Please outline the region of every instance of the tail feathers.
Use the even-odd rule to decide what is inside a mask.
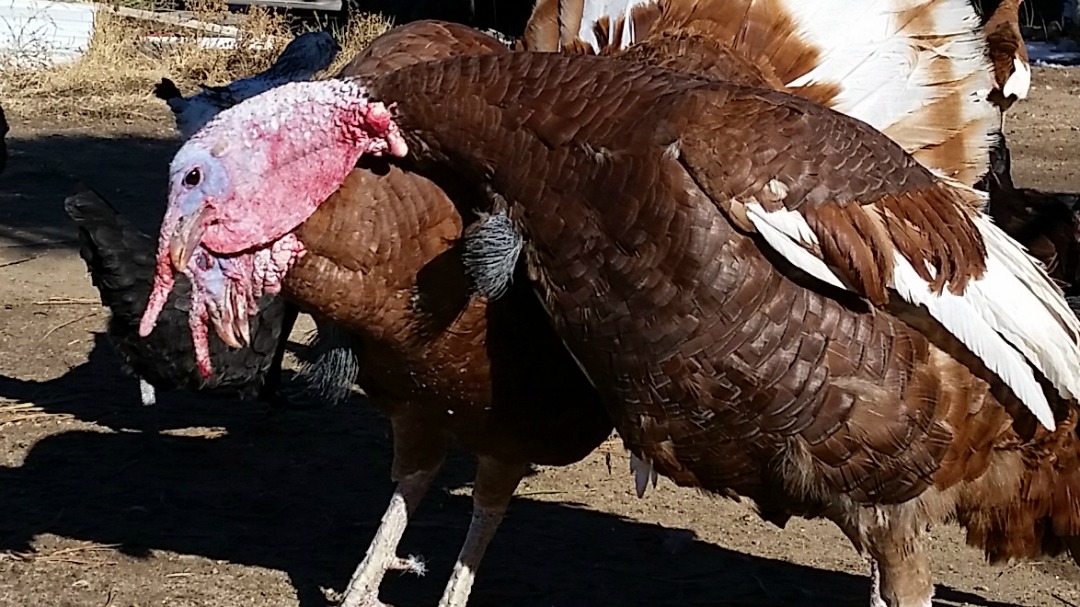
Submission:
[[[519,42],[522,50],[545,50],[554,51],[561,50],[561,13],[560,0],[538,0],[527,23],[523,37]]]
[[[667,33],[682,31],[696,25],[779,79],[787,90],[859,119],[886,133],[927,167],[971,186],[986,170],[990,136],[1000,124],[996,108],[984,99],[992,84],[992,74],[977,16],[967,0],[883,0],[871,3],[860,0],[774,0],[540,0],[527,27],[525,46],[531,50],[573,52],[613,52]]]
[[[1060,288],[1056,286],[1039,263],[1017,243],[996,226],[988,216],[984,215],[975,220],[987,246],[987,268],[985,277],[968,285],[976,304],[999,333],[1045,376],[1064,398],[1080,402],[1080,323],[1065,300]]]
[[[98,288],[103,304],[116,312],[118,306],[131,307],[134,314],[141,305],[139,300],[148,297],[152,278],[156,250],[155,241],[124,218],[107,202],[94,191],[83,186],[80,191],[66,199],[64,204],[66,212],[78,224],[80,241],[80,254],[86,263],[94,285]]]

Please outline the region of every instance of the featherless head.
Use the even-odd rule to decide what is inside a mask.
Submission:
[[[213,253],[231,254],[269,243],[295,228],[338,187],[362,154],[402,156],[408,151],[389,110],[381,103],[369,101],[363,89],[354,82],[343,80],[285,84],[222,112],[179,149],[170,166],[170,213],[190,219],[202,213],[202,231],[197,238]]]
[[[160,82],[154,86],[154,92],[155,96],[162,100],[167,101],[178,98],[182,98],[182,94],[178,87],[169,78],[162,78],[161,82]]]
[[[234,345],[243,341],[229,338],[241,334],[247,317],[239,308],[241,301],[254,302],[260,294],[277,289],[282,275],[303,250],[290,232],[307,219],[341,184],[363,154],[404,156],[408,150],[388,107],[369,100],[363,88],[349,79],[284,84],[222,112],[183,145],[171,162],[168,204],[161,228],[154,286],[139,332],[148,336],[172,287],[174,272],[191,272],[192,257],[197,251],[204,266],[209,258],[241,270],[227,274],[231,282],[230,290],[202,288],[193,276],[193,330],[197,322],[212,321],[225,342]],[[212,312],[200,319],[195,318],[199,296],[211,299],[200,305]]]

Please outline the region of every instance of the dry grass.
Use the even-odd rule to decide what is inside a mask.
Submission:
[[[152,114],[166,111],[164,104],[152,96],[153,86],[164,77],[171,78],[186,95],[196,91],[198,84],[216,85],[254,74],[268,67],[292,37],[285,16],[253,6],[238,24],[237,44],[231,49],[207,48],[202,43],[216,34],[123,17],[107,11],[99,11],[89,51],[76,62],[42,69],[31,69],[12,64],[0,65],[0,103],[10,115],[26,120],[47,116],[87,117],[96,119],[155,118]],[[332,69],[338,69],[376,36],[386,30],[391,24],[376,16],[360,14],[345,26],[331,29],[344,50]],[[229,13],[223,3],[204,0],[204,4],[189,7],[200,21],[219,22]],[[166,45],[148,42],[145,37],[151,34],[182,37],[182,42]]]
[[[392,22],[378,14],[354,12],[354,15],[344,27],[331,27],[330,30],[342,48],[341,52],[328,70],[329,74],[335,74],[346,64],[361,51],[369,45],[371,41],[392,27]]]

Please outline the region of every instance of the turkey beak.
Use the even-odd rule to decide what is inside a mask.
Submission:
[[[201,240],[205,232],[203,221],[206,214],[206,207],[202,206],[192,216],[182,217],[170,238],[169,249],[169,257],[175,271],[182,272],[186,268],[195,249]]]

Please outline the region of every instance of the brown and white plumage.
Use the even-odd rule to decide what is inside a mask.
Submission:
[[[935,326],[917,309],[864,310],[842,294],[821,289],[774,256],[776,248],[744,234],[732,201],[751,197],[793,213],[866,213],[889,197],[908,196],[925,211],[951,204],[959,234],[925,223],[920,231],[945,243],[922,243],[926,255],[939,246],[952,255],[932,260],[943,275],[953,260],[970,262],[949,271],[971,275],[971,246],[981,239],[987,265],[1000,243],[987,236],[965,200],[968,191],[934,177],[878,133],[789,97],[598,63],[532,56],[495,65],[493,60],[407,70],[367,86],[373,98],[401,103],[397,122],[419,160],[489,175],[487,183],[505,198],[527,240],[525,258],[561,334],[611,402],[618,429],[635,453],[677,482],[752,497],[770,520],[782,521],[791,514],[828,516],[875,558],[883,605],[928,605],[931,591],[923,549],[925,523],[955,514],[993,560],[1058,551],[1080,531],[1077,472],[1076,405],[1047,394],[1060,421],[1056,430],[1036,429],[998,378],[956,342],[956,328]],[[828,216],[809,232],[854,257],[864,237]],[[514,106],[463,103],[455,113],[438,99],[472,99],[493,87],[514,92]],[[1005,257],[1033,274],[1046,308],[1060,308],[1064,303],[1027,259]],[[890,231],[866,227],[881,260],[888,261]],[[607,109],[574,121],[576,96],[586,96]],[[770,141],[753,126],[778,125]],[[1074,359],[1059,361],[1061,373],[1076,372]],[[596,76],[620,69],[621,82]],[[1060,337],[1075,344],[1065,327],[1056,327]],[[1020,249],[1006,241],[1003,256]],[[894,234],[915,232],[896,224]],[[781,178],[785,188],[768,187]]]
[[[1019,8],[1023,0],[1002,0],[986,22],[983,29],[987,42],[993,70],[994,86],[989,95],[989,100],[996,105],[1003,115],[1017,100],[1025,99],[1030,89],[1031,79],[1031,70],[1026,48],[1019,25]]]
[[[877,386],[879,386],[879,393],[866,395],[862,395],[865,401],[869,396],[880,396],[879,412],[863,413],[864,416],[869,416],[867,419],[873,419],[876,415],[887,413],[892,423],[887,425],[888,428],[878,431],[870,427],[862,430],[853,438],[850,436],[838,439],[841,444],[853,440],[881,441],[881,436],[901,431],[904,422],[915,424],[915,430],[913,428],[905,428],[906,440],[910,440],[912,443],[904,443],[904,447],[893,447],[892,456],[896,459],[892,465],[879,471],[873,471],[878,462],[872,456],[868,460],[863,453],[854,459],[864,458],[851,463],[851,466],[837,466],[838,471],[826,474],[820,470],[802,469],[791,472],[794,476],[788,476],[786,482],[801,474],[813,475],[813,474],[825,474],[826,480],[821,483],[836,483],[836,487],[843,487],[841,491],[856,491],[854,485],[843,485],[846,475],[859,474],[862,478],[870,478],[868,482],[885,483],[888,482],[896,487],[893,493],[889,494],[888,491],[870,491],[870,493],[863,494],[860,499],[871,502],[886,496],[885,501],[888,502],[895,499],[897,495],[918,494],[920,490],[926,489],[926,481],[915,481],[908,476],[906,479],[903,474],[910,474],[909,471],[905,472],[904,467],[909,466],[923,471],[933,464],[928,461],[939,463],[942,449],[934,442],[942,442],[941,432],[934,433],[927,429],[927,426],[920,426],[926,419],[920,418],[917,422],[903,417],[909,408],[908,407],[927,406],[919,400],[925,393],[919,394],[917,389],[915,392],[906,392],[899,397],[890,394],[888,390],[881,390],[879,380]],[[772,73],[739,53],[732,52],[728,46],[716,43],[714,39],[698,33],[713,31],[707,26],[702,26],[700,23],[682,31],[665,32],[663,36],[648,37],[628,52],[617,53],[610,50],[603,51],[606,54],[619,54],[624,60],[629,60],[629,62],[643,62],[664,65],[665,60],[668,60],[677,55],[674,50],[687,49],[699,53],[688,57],[694,60],[690,63],[697,62],[696,66],[691,66],[692,70],[700,73],[710,73],[715,76],[717,71],[722,78],[732,73],[738,76],[740,81],[749,82],[756,79],[753,83],[759,85],[762,83],[773,87],[788,89],[784,81],[769,75]],[[971,182],[974,179],[971,177],[979,172],[972,167],[977,167],[979,162],[985,163],[985,127],[991,122],[981,118],[972,121],[962,111],[954,111],[950,115],[953,122],[942,121],[926,128],[927,133],[940,135],[943,132],[945,135],[935,139],[924,134],[921,141],[914,137],[915,145],[909,146],[921,157],[921,161],[948,175],[962,176],[964,179],[970,179]],[[621,96],[601,96],[595,106],[583,102],[584,99],[590,99],[592,97],[581,90],[591,85],[588,76],[579,71],[575,72],[575,78],[572,78],[570,82],[563,82],[567,94],[562,100],[566,105],[559,106],[558,116],[549,116],[547,118],[540,116],[543,112],[539,112],[535,124],[527,121],[524,133],[519,132],[518,135],[538,135],[546,146],[553,146],[560,153],[567,147],[568,141],[564,140],[564,135],[569,136],[571,144],[578,135],[562,133],[563,128],[572,130],[584,128],[579,122],[590,122],[590,124],[584,126],[591,126],[591,122],[580,117],[580,112],[584,110],[586,113],[595,112],[594,117],[602,117],[610,109],[605,107],[604,102],[606,101],[615,106],[626,103],[626,100]],[[635,450],[635,458],[639,454],[648,465],[676,478],[680,482],[688,482],[686,476],[679,476],[676,474],[677,470],[670,466],[660,466],[656,449],[658,442],[663,450],[670,447],[665,446],[678,438],[672,435],[663,436],[663,430],[673,428],[686,421],[686,415],[694,420],[691,423],[701,427],[701,424],[710,421],[707,425],[715,437],[717,431],[722,436],[729,432],[725,430],[725,420],[711,420],[709,414],[697,414],[686,410],[671,409],[669,405],[663,405],[658,413],[657,410],[651,410],[651,412],[646,412],[644,416],[637,419],[650,419],[654,421],[670,415],[677,419],[664,422],[664,428],[652,429],[645,436],[639,431],[636,433],[633,441],[628,444]],[[837,343],[849,343],[853,347],[863,348],[862,352],[871,352],[865,355],[874,360],[867,363],[874,368],[889,368],[889,373],[902,375],[907,374],[923,376],[945,373],[944,367],[940,365],[934,366],[923,360],[922,365],[928,368],[913,370],[904,366],[914,359],[902,357],[899,362],[890,359],[887,352],[878,351],[873,353],[874,345],[870,345],[868,349],[858,340],[865,337],[865,329],[868,326],[870,329],[878,325],[864,325],[863,334],[856,331],[854,336],[847,336],[842,334],[856,327],[851,324],[851,318],[842,315],[846,313],[852,313],[851,310],[847,310],[844,306],[833,306],[829,307],[825,315],[804,315],[795,320],[803,322],[812,326],[814,320],[831,319],[828,322],[839,322],[840,324],[834,325],[833,333],[828,335],[828,339],[836,340]],[[456,180],[464,176],[467,180],[474,180],[479,183],[489,185],[490,173],[495,167],[505,167],[507,162],[517,162],[519,166],[515,166],[516,170],[524,170],[524,167],[533,166],[535,171],[538,163],[541,166],[560,167],[577,179],[580,176],[581,166],[567,166],[566,164],[544,163],[531,156],[524,158],[516,157],[512,161],[501,154],[522,141],[510,141],[510,143],[502,135],[496,139],[501,139],[502,150],[500,153],[493,156],[484,156],[482,161],[470,166],[468,163],[465,164],[455,164],[453,175]],[[384,59],[378,59],[387,65],[392,65],[395,68],[402,68],[406,66],[414,66],[423,60],[413,58],[414,53],[407,50],[411,46],[416,49],[423,49],[428,45],[424,42],[424,36],[427,36],[427,32],[422,32],[424,27],[432,27],[432,24],[417,24],[391,32],[391,35],[376,43],[368,58],[377,56],[381,51],[387,51]],[[752,495],[761,505],[762,509],[774,521],[781,521],[787,514],[808,514],[809,515],[821,514],[820,511],[812,511],[813,509],[805,509],[798,504],[801,503],[799,500],[806,500],[809,496],[797,493],[794,497],[783,493],[784,487],[778,489],[776,486],[769,490],[780,490],[780,495],[773,496],[775,499],[767,500],[758,493],[746,494],[747,489],[743,485],[727,483],[723,477],[704,478],[696,481],[699,485],[725,493],[730,490],[738,491],[745,495]],[[854,526],[851,523],[851,516],[858,517],[864,515],[858,514],[860,511],[850,503],[851,497],[846,494],[836,499],[852,506],[848,511],[838,507],[835,512],[825,512],[849,531],[854,531],[853,539],[858,546],[867,548],[878,558],[876,562],[882,563],[882,566],[888,576],[896,576],[896,567],[902,566],[893,559],[891,562],[888,554],[879,554],[882,550],[889,551],[895,544],[881,539],[870,538],[873,535],[871,531],[878,532],[880,529],[862,528],[857,520]],[[908,328],[906,330],[915,336],[921,336],[923,345],[926,343],[926,335],[933,335],[936,340],[944,340],[954,346],[949,350],[957,356],[961,356],[963,348],[956,346],[956,337],[927,322],[927,314],[904,308],[903,306],[892,306],[903,299],[892,297],[886,302],[886,309],[879,316],[870,316],[870,318],[893,319],[892,321],[886,321],[887,328],[895,325],[906,327],[899,319],[904,318],[904,314],[910,314],[928,326],[918,329]],[[513,108],[522,109],[516,105],[516,96],[507,91],[503,90],[500,86],[509,81],[501,80],[500,72],[494,68],[483,72],[496,86],[480,97],[458,96],[452,93],[443,97],[442,104],[458,103],[469,107],[473,111],[480,111],[484,109],[484,103],[477,103],[477,98],[502,99],[502,104],[506,106],[502,108],[513,113]],[[596,241],[575,233],[567,234],[566,242],[569,246],[581,247],[577,252],[580,256],[575,260],[567,262],[573,273],[576,273],[576,278],[580,281],[584,275],[593,278],[589,264],[581,264],[581,260],[603,259],[604,256],[596,257],[596,249],[589,248],[596,245]],[[805,406],[794,411],[803,421],[821,416],[823,418],[823,423],[830,423],[829,416],[834,416],[832,420],[835,421],[837,416],[842,418],[852,413],[843,407],[825,412],[821,405],[821,394],[805,385],[795,385],[795,387],[805,389],[801,396],[803,401],[819,399],[808,409]],[[794,353],[790,351],[784,353],[777,359],[770,361],[771,374],[774,375],[782,372],[782,366],[785,364],[795,364],[796,366],[790,369],[787,372],[796,376],[804,374],[813,369],[813,373],[821,373],[822,359],[798,359],[799,352]],[[636,164],[639,162],[633,158],[620,158],[618,153],[614,157],[610,148],[596,143],[596,140],[591,136],[583,136],[584,148],[590,155],[594,163],[603,164],[610,162],[612,165],[621,164],[624,166],[628,163],[635,165],[635,168],[639,168]],[[645,275],[644,279],[639,276],[633,288],[641,288],[654,294],[654,286],[660,285],[667,290],[662,294],[662,297],[678,296],[678,289],[672,289],[671,285],[666,283],[662,273],[672,268],[653,267],[651,273]],[[1030,429],[1030,418],[1023,418],[1022,410],[1019,403],[1010,394],[1008,389],[1001,389],[1001,382],[993,374],[987,374],[983,368],[983,375],[980,376],[982,379],[975,379],[973,385],[982,390],[980,387],[988,385],[986,380],[998,382],[994,384],[999,392],[1002,391],[1009,396],[1006,400],[1010,409],[1025,420],[1024,423],[1028,423],[1028,429]],[[936,157],[936,165],[927,158],[931,158],[927,151],[934,148],[933,145],[927,145],[926,141],[964,141],[964,144],[954,148],[956,151],[954,153],[942,154]],[[609,284],[608,291],[597,291],[598,288],[604,288],[601,284],[599,287],[594,280],[579,282],[584,294],[597,297],[617,298],[625,294],[619,290],[625,288],[625,284],[614,290],[618,295],[612,295]],[[421,137],[422,148],[424,153],[431,153],[436,165],[447,162],[448,158],[441,155],[445,148],[436,139]],[[748,291],[743,291],[738,303],[741,306],[752,307],[754,304],[760,304],[761,293],[757,292],[761,284],[752,280],[746,282]],[[874,209],[881,201],[870,201],[869,204],[849,204],[851,201],[842,198],[838,202],[842,204],[834,204],[833,207],[851,207],[846,210],[858,216],[866,213],[874,214]],[[650,369],[645,373],[658,378],[664,387],[664,391],[671,382],[662,380],[664,376],[676,378],[676,381],[683,381],[678,379],[679,369]],[[755,230],[763,230],[754,226],[748,215],[740,216],[738,208],[734,206],[729,206],[725,211],[727,212],[726,220],[737,222],[744,219],[743,228],[748,224]],[[591,318],[588,331],[595,331],[595,327],[599,327],[602,332],[606,329],[610,316],[600,316],[599,320],[591,312],[581,312],[585,318]],[[814,289],[822,289],[836,298],[858,307],[860,306],[858,299],[851,299],[851,296],[829,291],[824,285],[811,283],[810,292],[813,293]],[[795,92],[811,96],[811,93],[820,94],[830,88],[824,84],[809,85],[809,80]],[[860,269],[871,267],[869,265],[854,268],[841,266],[838,268],[829,268],[827,264],[824,269],[835,278],[838,271],[841,276],[846,270],[853,275],[859,275]],[[780,427],[786,423],[784,415],[791,415],[792,412],[785,412],[785,410],[771,410],[771,412],[766,412],[771,418],[770,422]],[[619,387],[617,401],[623,396],[633,396],[628,402],[643,405],[648,399],[640,399],[640,395],[633,394],[625,386]],[[468,139],[477,136],[477,133],[483,132],[474,123],[470,127],[463,127],[457,132],[458,137]],[[634,423],[625,419],[634,419],[640,413],[640,408],[629,407],[629,413],[621,409],[617,415],[624,423]],[[978,445],[999,446],[994,442],[994,437],[987,437],[986,433],[980,430],[970,430],[977,435]],[[900,162],[900,168],[896,171],[896,175],[906,175],[915,170],[917,175],[918,164],[913,162]],[[966,203],[973,207],[982,206],[983,201],[975,194],[970,193],[958,194],[960,199],[966,200]],[[907,447],[931,451],[927,458],[908,457],[908,454],[901,453]],[[765,180],[764,185],[769,193],[774,198],[780,197],[784,189],[772,183],[772,179]],[[970,93],[958,93],[956,91],[964,91],[962,84],[953,93],[941,93],[941,97],[955,99],[973,98]],[[522,187],[542,188],[543,180],[536,180],[536,175],[528,177],[522,182]],[[975,39],[970,30],[958,29],[954,40],[970,41]],[[640,363],[654,354],[650,347],[633,353]],[[793,275],[799,274],[786,264],[788,263],[770,254],[764,259],[771,259]],[[889,580],[878,583],[879,588],[884,588],[886,593],[893,592],[900,586]],[[692,401],[693,397],[701,397],[700,388],[693,389],[687,386],[688,390],[680,396]],[[550,173],[545,180],[552,184],[564,183],[565,180],[558,173]],[[675,62],[668,66],[681,70],[687,67],[686,55],[675,60]],[[705,463],[704,466],[715,466],[716,463],[731,453],[730,449],[738,450],[738,448],[728,445],[722,448],[728,449],[723,455],[712,460],[712,464]],[[452,80],[460,75],[453,68],[435,79]],[[465,194],[467,198],[475,198],[477,194],[484,194],[484,187],[478,189],[465,188]],[[857,293],[868,294],[866,290],[867,285],[877,285],[877,287],[881,287],[882,275],[877,276],[878,282],[866,281],[859,286],[865,290]],[[757,368],[762,368],[762,356],[777,352],[763,347],[755,364],[759,365]],[[409,107],[409,99],[399,99],[393,94],[387,97],[388,100],[399,100],[403,109],[407,112]],[[599,71],[599,78],[603,80],[618,74],[618,70]],[[664,327],[646,327],[646,334],[655,336],[660,335]],[[935,260],[941,260],[941,251],[937,251],[929,242],[925,243]],[[692,443],[702,440],[701,434],[687,433],[684,437]],[[856,380],[855,387],[873,385],[873,378],[869,380],[864,377],[859,378],[860,383]],[[1000,417],[988,417],[991,421],[1009,418],[1004,414],[1004,410],[999,407],[994,414]],[[976,367],[981,364],[976,361],[967,360],[966,364],[957,363],[954,366],[961,369],[967,369],[967,364]],[[968,243],[981,242],[982,235],[967,233]],[[901,540],[910,532],[916,532],[910,527],[895,531]],[[859,141],[853,141],[851,148],[843,148],[842,153],[849,153],[853,150],[860,151]],[[962,225],[963,213],[974,213],[974,208],[964,206],[958,209]],[[820,252],[817,253],[831,261],[843,260],[843,255],[829,255]],[[982,73],[984,79],[988,71],[971,69],[972,81],[977,81],[978,79],[977,73]],[[509,153],[510,157],[513,157],[513,153],[535,152],[536,148],[528,148],[527,146]],[[633,245],[638,243],[617,243],[617,249],[629,247],[629,251],[637,251]],[[929,448],[926,444],[918,442],[926,436],[933,434],[931,437],[934,448]],[[440,182],[440,185],[447,187],[446,175],[430,175]],[[679,149],[676,147],[668,147],[663,150],[670,157],[672,153],[678,155]],[[655,309],[652,314],[643,316],[644,322],[652,322],[652,319],[658,319]],[[648,267],[648,260],[637,260],[641,262],[638,266],[626,266],[632,271],[635,268]],[[964,437],[957,439],[957,443],[968,446],[975,444]],[[975,111],[980,117],[984,117],[986,104],[977,107]],[[781,153],[791,153],[797,158],[799,153],[804,153],[805,150],[781,150]],[[666,309],[662,310],[665,317],[661,321],[671,323],[669,314],[672,311]],[[910,243],[891,242],[882,243],[892,247],[909,245]],[[717,339],[717,335],[709,335],[699,339],[716,339],[717,343],[725,343],[723,338]],[[1026,533],[1026,520],[1016,524],[1017,529]],[[557,316],[560,313],[550,300],[545,302]],[[416,86],[418,82],[409,82],[409,85],[403,86],[400,92],[409,92],[409,86]],[[615,225],[620,225],[620,220],[615,215],[608,215],[607,220],[615,221]],[[918,583],[915,584],[916,592],[923,592],[922,580],[916,580]],[[835,428],[823,429],[821,436],[833,432],[833,437],[837,431]],[[705,47],[716,55],[705,56],[699,52]],[[700,318],[700,313],[683,316],[690,322],[690,319]],[[923,179],[934,181],[934,177],[928,173],[923,172]],[[778,479],[777,478],[767,478],[757,484],[765,483],[765,485]],[[435,136],[434,133],[437,129],[433,125],[425,134]],[[574,190],[558,190],[558,194],[566,198],[567,193]],[[701,257],[688,256],[688,264],[692,264],[694,259],[701,259]],[[935,516],[924,516],[920,521],[935,520]],[[619,335],[616,347],[620,347],[624,334]],[[970,134],[982,130],[982,139]],[[757,243],[768,251],[771,251],[767,245],[758,240]],[[589,368],[589,373],[595,377],[594,366],[586,365]],[[776,312],[779,319],[780,306],[774,306],[772,312]],[[458,113],[446,113],[448,119],[453,119]],[[941,509],[943,512],[955,504],[945,504]],[[1021,361],[1027,373],[1031,373],[1026,362]],[[944,253],[953,253],[956,250],[945,247]],[[854,185],[855,188],[866,187],[866,182]],[[781,240],[777,242],[784,242],[782,239],[790,238],[781,231]],[[779,336],[766,343],[765,346],[778,341]],[[396,36],[396,42],[403,45],[398,46],[389,41]],[[455,40],[443,40],[441,43],[454,44]],[[616,188],[612,186],[615,181],[608,183],[608,191]],[[785,331],[791,333],[794,325],[787,325],[788,327]],[[906,334],[901,338],[909,340],[915,339]],[[658,218],[656,226],[666,225]],[[732,403],[730,400],[727,404],[738,408],[738,403]],[[341,91],[349,91],[349,86],[342,86]],[[685,468],[686,462],[674,461]],[[625,89],[633,91],[633,85],[627,85]],[[725,396],[721,394],[715,397],[723,401]],[[904,160],[906,157],[901,153],[896,157]],[[866,104],[867,108],[877,107],[875,104]],[[957,170],[950,170],[949,166],[959,166]],[[970,267],[959,270],[961,276],[963,270],[971,271]],[[765,284],[769,287],[776,284],[775,282],[769,283],[768,281]],[[897,407],[896,399],[899,399],[903,404]],[[183,163],[175,165],[178,171],[181,166],[185,166]],[[936,90],[945,91],[947,86],[940,87]],[[865,372],[865,369],[860,370],[858,373],[852,372],[854,375]],[[964,460],[963,466],[970,466],[967,460]],[[458,35],[452,32],[450,38],[453,39]],[[707,306],[700,306],[701,310],[710,309]],[[856,319],[863,319],[864,317],[859,315],[853,317]],[[950,126],[956,122],[962,123],[959,126]],[[969,257],[978,259],[978,250],[975,255]],[[702,466],[703,463],[698,461],[694,466]],[[914,124],[914,122],[904,122],[903,119],[900,120],[901,123]],[[714,236],[723,232],[723,229],[714,233]],[[692,251],[691,254],[700,254],[701,251]],[[851,388],[844,385],[841,380],[840,384],[843,388]],[[724,57],[723,60],[716,60],[716,56]],[[746,314],[754,311],[747,307]],[[711,365],[724,361],[711,361]],[[636,369],[630,374],[633,376],[637,375]],[[458,162],[462,161],[461,157],[453,159]],[[513,126],[513,121],[503,126]],[[947,185],[940,185],[946,189],[952,187]],[[647,222],[639,221],[639,224],[644,226]],[[807,232],[819,237],[812,230]],[[459,112],[461,108],[449,108]],[[838,360],[844,360],[842,352]],[[914,400],[914,403],[907,403],[905,400]],[[916,36],[912,31],[908,31],[909,35]],[[942,146],[937,146],[937,150],[945,149]],[[799,220],[797,213],[794,214],[795,220]],[[727,342],[728,347],[733,347],[730,341]],[[645,174],[650,174],[646,165]],[[782,284],[785,280],[782,275],[780,281]],[[854,421],[843,421],[843,423],[854,423]],[[319,191],[322,186],[311,190]],[[611,336],[603,336],[604,339],[610,339]],[[931,227],[936,228],[936,225],[931,222]],[[949,354],[941,354],[947,359]],[[966,82],[966,79],[959,79],[960,82]],[[746,204],[743,204],[743,211],[746,210]],[[977,418],[978,414],[972,414],[972,417]],[[778,202],[773,200],[766,200],[766,202]],[[672,370],[672,374],[667,376],[669,370]],[[571,213],[568,218],[576,217]],[[795,224],[795,229],[798,231],[799,226]],[[543,210],[541,213],[547,213],[549,210]],[[771,265],[764,266],[765,268],[772,268]],[[739,333],[739,329],[735,329],[735,334]],[[678,334],[673,338],[677,342]],[[829,188],[836,184],[829,183]],[[806,280],[806,275],[799,280]],[[825,298],[825,301],[832,301],[832,299]],[[823,447],[827,450],[833,446]],[[962,188],[956,191],[967,191]],[[729,262],[730,259],[725,259],[723,262]],[[967,420],[960,418],[961,423]],[[712,257],[705,256],[706,259],[712,259]],[[693,28],[701,27],[700,31]],[[502,119],[496,119],[497,124]],[[779,136],[775,134],[772,140]],[[640,205],[634,206],[640,210]],[[769,226],[769,220],[764,225]],[[649,230],[647,228],[643,230],[645,233]],[[831,98],[836,96],[834,91]],[[735,322],[736,327],[741,323]],[[298,99],[291,99],[299,103]],[[714,368],[722,368],[721,366],[715,366]],[[603,376],[599,381],[603,383]],[[788,390],[793,390],[794,388],[788,387]],[[750,456],[750,460],[753,460],[754,456]],[[436,36],[441,36],[440,33],[436,33]],[[419,66],[410,69],[419,69]],[[294,92],[289,92],[288,95],[292,95]],[[855,107],[859,107],[859,104],[854,104]],[[320,135],[314,134],[317,139]],[[959,330],[953,327],[954,332]],[[827,494],[834,497],[836,494]],[[996,528],[990,531],[997,532]],[[307,191],[310,199],[311,193]],[[934,211],[947,211],[947,209]],[[278,197],[271,198],[282,200]],[[942,50],[944,46],[936,50]],[[485,126],[491,126],[491,124],[485,124]],[[863,207],[869,206],[869,210]],[[552,220],[558,220],[552,216]],[[300,265],[304,261],[300,259]],[[879,288],[879,291],[883,291],[883,288]],[[787,346],[791,346],[791,343],[787,343]],[[624,429],[620,426],[620,432]],[[820,457],[816,453],[814,457]],[[620,79],[621,75],[615,77]],[[178,176],[183,176],[183,174],[177,174]],[[867,202],[862,200],[856,202]],[[785,302],[791,302],[791,300],[786,300]],[[889,309],[891,307],[900,309]],[[506,95],[500,98],[499,95]],[[753,248],[746,251],[753,251]],[[605,83],[610,83],[609,79]],[[316,129],[321,129],[321,127],[316,127]],[[903,133],[904,130],[897,131]],[[540,191],[540,190],[530,190],[530,191]],[[866,259],[862,259],[865,264]],[[588,308],[578,308],[588,310]],[[877,435],[867,435],[877,433]],[[657,275],[658,270],[661,274]],[[762,326],[759,322],[758,327]],[[873,187],[867,189],[873,190]],[[762,200],[765,200],[765,197],[762,197]],[[1038,276],[1035,279],[1038,282]],[[753,325],[751,331],[754,331]],[[636,205],[640,200],[635,202]]]
[[[987,73],[978,53],[980,42],[973,10],[965,1],[915,4],[895,2],[769,3],[748,1],[737,7],[727,4],[625,0],[604,5],[575,2],[538,6],[525,45],[538,50],[551,50],[553,26],[561,26],[557,46],[628,56],[659,65],[742,83],[788,91],[860,119],[889,136],[922,163],[942,175],[961,175],[969,186],[986,169],[989,135],[996,113],[979,95]],[[757,231],[793,264],[835,287],[852,287],[880,305],[886,301],[885,289],[895,289],[907,302],[927,306],[933,317],[957,333],[962,342],[985,359],[1049,426],[1054,424],[1040,386],[1016,348],[1068,396],[1080,395],[1080,382],[1055,373],[1055,366],[1076,353],[1075,338],[1043,348],[1039,338],[1026,340],[1009,325],[1012,305],[1037,310],[1046,291],[1037,267],[984,216],[971,223],[954,214],[986,206],[985,195],[962,188],[927,188],[927,198],[905,196],[863,200],[858,204],[804,205],[805,193],[791,192],[784,179],[774,178],[765,183],[748,183],[722,195],[742,228]],[[697,168],[715,178],[710,183],[733,185],[727,167],[761,151],[732,145],[719,165],[711,158]],[[957,233],[940,242],[906,242],[902,230],[925,232],[937,225],[956,226]],[[964,272],[980,277],[985,269],[982,241],[989,238],[991,277],[975,281],[965,298],[941,289],[951,278],[956,294],[965,287]],[[757,115],[761,124],[805,130],[805,121],[785,110]],[[1059,316],[1071,317],[1064,307],[1050,308],[1044,318],[1051,331]],[[830,243],[839,229],[857,252]],[[943,101],[939,115],[921,112],[920,105]],[[801,163],[818,141],[790,156]],[[953,263],[972,266],[955,274],[949,267]],[[969,60],[957,61],[949,52],[971,54]],[[873,186],[856,172],[857,185]],[[859,143],[833,141],[840,148]],[[924,264],[938,267],[933,277]],[[964,145],[941,145],[951,139]],[[927,281],[936,293],[925,292]],[[1068,329],[1080,333],[1080,324]]]
[[[889,136],[924,165],[971,186],[986,170],[990,130],[999,124],[996,109],[984,100],[992,86],[983,37],[978,30],[978,18],[967,0],[818,0],[812,3],[799,0],[736,0],[721,2],[682,0],[540,0],[535,9],[522,45],[529,50],[619,54],[635,43],[645,43],[650,49],[638,49],[630,54],[651,54],[669,67],[686,71],[687,63],[713,67],[717,55],[725,51],[749,62],[771,87],[802,96],[864,121]],[[724,60],[719,66],[729,74],[731,62]]]

